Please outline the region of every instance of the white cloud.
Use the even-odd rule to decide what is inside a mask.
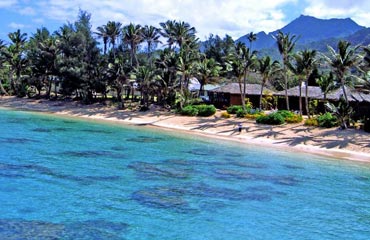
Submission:
[[[26,27],[24,24],[17,23],[13,22],[12,22],[8,25],[10,28],[17,29],[22,29]]]
[[[72,21],[76,18],[79,8],[92,13],[92,22],[94,28],[105,23],[109,20],[120,21],[123,25],[133,22],[139,24],[148,24],[158,26],[160,22],[170,19],[180,20],[188,22],[197,29],[199,38],[203,38],[211,33],[222,35],[228,34],[235,38],[251,31],[257,32],[263,30],[268,32],[284,26],[286,23],[285,17],[280,7],[285,4],[294,3],[298,0],[251,0],[247,1],[241,0],[143,0],[130,1],[114,0],[109,1],[87,0],[46,0],[36,3],[38,8],[46,18],[62,21]]]
[[[34,8],[30,7],[24,7],[26,8],[22,8],[17,11],[22,15],[25,15],[32,16],[36,15],[36,12]]]
[[[17,0],[1,0],[0,3],[0,8],[5,8],[13,6],[13,5],[17,4]]]

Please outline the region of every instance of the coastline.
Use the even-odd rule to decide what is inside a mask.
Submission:
[[[345,130],[331,129],[324,129],[313,127],[308,127],[301,124],[292,124],[280,126],[274,126],[255,124],[253,120],[233,118],[225,119],[220,117],[220,112],[211,117],[189,117],[176,115],[159,109],[155,109],[147,112],[142,112],[126,110],[118,110],[114,108],[100,104],[84,105],[70,101],[61,101],[37,100],[24,98],[8,97],[4,96],[0,98],[0,107],[7,109],[11,109],[29,111],[95,120],[110,123],[149,127],[159,128],[167,131],[174,131],[186,134],[190,134],[227,141],[232,141],[244,144],[266,147],[294,152],[302,152],[337,159],[363,162],[370,163],[370,134],[360,130],[352,129]],[[243,123],[243,131],[239,133],[237,127],[239,123]]]

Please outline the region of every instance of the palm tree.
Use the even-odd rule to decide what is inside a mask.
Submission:
[[[197,74],[196,75],[199,81],[200,85],[199,93],[202,93],[204,90],[204,85],[212,83],[216,83],[222,68],[218,62],[217,62],[212,58],[209,59],[205,57],[201,60],[202,61],[196,62],[196,70]]]
[[[157,28],[153,26],[151,26],[145,25],[142,30],[142,39],[147,42],[147,55],[150,65],[152,65],[151,57],[151,53],[153,45],[161,42],[159,39],[160,37],[160,30]]]
[[[288,92],[288,78],[287,74],[288,70],[287,67],[289,63],[290,56],[292,55],[295,45],[298,39],[297,39],[295,35],[290,36],[290,34],[284,34],[283,32],[279,31],[276,37],[277,44],[280,55],[281,54],[283,62],[283,70],[284,84],[285,92],[286,104],[287,110],[290,110],[289,103]]]
[[[114,58],[115,58],[115,50],[116,40],[120,38],[119,37],[121,34],[121,30],[122,24],[118,22],[112,21],[108,21],[108,23],[104,26],[106,34],[109,40],[109,44],[111,44]]]
[[[329,72],[331,73],[325,75],[321,75],[316,81],[324,95],[324,101],[326,101],[327,95],[329,92],[335,89],[335,81],[334,77],[333,72]]]
[[[12,43],[7,50],[7,59],[11,69],[10,73],[11,77],[11,88],[17,95],[21,96],[25,93],[23,87],[24,87],[21,83],[21,79],[22,71],[26,68],[27,60],[24,55],[26,39],[27,35],[26,33],[21,33],[19,29],[15,32],[9,33],[8,36]],[[16,79],[12,76],[15,75]]]
[[[142,42],[143,38],[142,37],[142,29],[141,25],[136,25],[132,23],[130,23],[130,24],[124,27],[124,30],[123,41],[129,45],[131,58],[130,59],[131,67],[134,68],[134,67],[138,68],[140,66],[139,65],[136,54],[138,45]]]
[[[179,46],[180,50],[184,44],[190,44],[197,41],[196,37],[195,36],[196,31],[195,28],[190,26],[190,24],[182,21],[180,22],[176,22],[174,26],[173,32],[174,36],[173,34],[174,42]]]
[[[266,56],[261,59],[258,59],[257,71],[262,75],[261,88],[259,103],[259,108],[262,109],[262,104],[263,90],[268,81],[273,75],[275,73],[279,70],[280,70],[279,62],[277,61],[272,61],[270,57],[268,56]]]
[[[139,83],[139,87],[141,91],[142,95],[142,103],[145,107],[149,107],[149,95],[151,90],[151,86],[154,82],[156,75],[154,69],[148,66],[140,66],[139,68],[135,69],[136,75],[136,77]]]
[[[0,40],[0,68],[2,68],[5,61],[6,61],[6,57],[4,55],[4,51],[6,51],[6,46],[3,40]],[[0,80],[0,90],[1,90],[3,94],[8,95],[9,95],[3,86],[1,79]]]
[[[163,37],[167,38],[167,42],[170,50],[172,49],[172,45],[173,45],[175,41],[174,36],[174,30],[176,22],[175,20],[168,20],[165,22],[160,23],[161,28],[162,28],[161,32],[160,32]]]
[[[252,51],[252,43],[257,40],[257,34],[256,34],[252,32],[250,32],[247,37],[249,42],[250,42],[250,48]]]
[[[308,96],[308,81],[313,71],[316,67],[316,61],[317,63],[316,54],[317,54],[316,50],[304,50],[295,55],[296,64],[301,68],[302,77],[304,78],[305,84],[305,104],[306,112],[308,116],[309,119],[310,117],[309,109]]]
[[[245,106],[246,88],[246,83],[249,72],[256,62],[256,52],[250,52],[250,49],[246,47],[244,43],[240,42],[238,42],[235,47],[235,51],[231,54],[227,56],[229,64],[231,67],[232,74],[236,77],[239,84],[240,91],[241,95],[241,100],[244,112],[246,110]]]
[[[351,44],[348,41],[340,40],[337,47],[338,53],[332,47],[328,46],[329,54],[328,56],[324,56],[324,58],[329,65],[332,69],[336,77],[339,82],[342,89],[345,101],[348,105],[348,99],[345,86],[347,85],[347,76],[352,77],[351,71],[354,67],[358,67],[358,65],[361,59],[359,55],[356,52],[360,46],[350,47]]]
[[[107,46],[109,39],[109,35],[108,37],[106,25],[104,25],[102,26],[97,27],[97,32],[95,32],[96,35],[103,40],[103,44],[104,46],[103,51],[104,55],[106,54],[107,50]]]

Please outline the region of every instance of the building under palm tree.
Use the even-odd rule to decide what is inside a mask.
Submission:
[[[219,108],[223,108],[232,105],[241,105],[242,103],[241,98],[240,87],[238,83],[229,83],[225,85],[209,91],[208,93],[210,102]],[[246,84],[246,96],[252,104],[253,107],[259,107],[259,102],[261,90],[261,84]],[[272,90],[266,89],[266,91],[272,94],[274,93]]]

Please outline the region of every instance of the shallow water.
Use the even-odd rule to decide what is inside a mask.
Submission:
[[[25,112],[0,110],[0,203],[0,239],[368,239],[370,235],[370,167],[365,164],[323,158],[311,155],[290,153],[277,150],[221,141],[145,128],[115,126],[97,122],[66,118],[60,118]]]

